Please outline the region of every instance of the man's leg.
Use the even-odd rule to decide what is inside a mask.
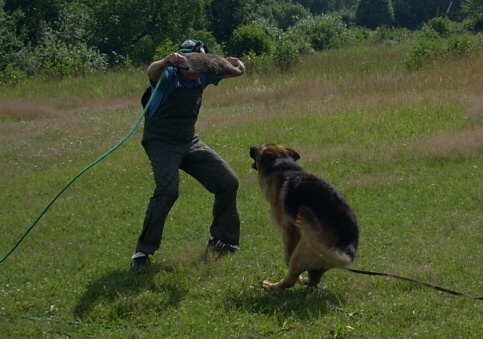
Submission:
[[[192,145],[190,152],[185,157],[181,163],[180,168],[200,182],[208,191],[215,195],[215,199],[213,209],[213,222],[210,228],[210,235],[228,244],[235,245],[239,245],[240,231],[240,222],[236,204],[237,194],[239,183],[236,175],[226,162],[214,151],[199,140]]]
[[[179,166],[186,147],[158,141],[151,141],[145,145],[146,152],[151,162],[156,186],[153,195],[150,199],[146,212],[142,232],[138,239],[136,251],[146,254],[153,254],[160,246],[166,218],[175,201],[177,200],[179,192]]]

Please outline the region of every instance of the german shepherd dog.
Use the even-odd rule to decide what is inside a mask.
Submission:
[[[289,269],[285,277],[277,283],[263,281],[262,286],[267,289],[284,289],[292,287],[299,279],[311,287],[316,288],[325,272],[333,268],[344,268],[350,265],[355,259],[359,238],[359,227],[354,212],[343,196],[336,188],[324,180],[306,172],[295,162],[301,157],[295,150],[275,144],[261,144],[263,145],[250,147],[250,156],[254,161],[252,168],[258,171],[258,181],[271,210],[271,217],[281,230],[284,244],[285,262]],[[305,271],[309,275],[304,279],[299,276]]]

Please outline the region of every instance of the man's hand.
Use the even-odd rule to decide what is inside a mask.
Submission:
[[[187,62],[185,57],[179,53],[173,52],[164,58],[154,62],[150,64],[147,71],[149,79],[154,82],[157,82],[161,76],[165,68],[170,64],[175,66],[184,67],[188,67]]]
[[[188,66],[186,58],[182,55],[178,53],[174,52],[170,54],[163,60],[167,63],[169,63],[175,66],[186,67]]]

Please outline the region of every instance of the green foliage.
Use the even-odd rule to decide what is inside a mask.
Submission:
[[[280,39],[275,42],[272,54],[273,61],[277,69],[278,69],[282,72],[287,71],[293,68],[296,64],[300,62],[301,58],[294,43],[289,37],[284,35]]]
[[[423,24],[437,15],[438,11],[437,3],[441,3],[441,1],[432,1],[410,0],[392,0],[394,12],[395,26],[407,28],[414,30],[422,27]]]
[[[371,42],[376,43],[393,44],[397,44],[401,42],[410,40],[413,36],[412,32],[408,29],[404,28],[397,28],[384,26],[380,26],[375,30],[369,31],[368,36],[368,40]]]
[[[273,61],[273,59],[269,54],[257,55],[252,52],[250,52],[242,58],[246,68],[246,73],[249,74],[267,75],[276,72],[277,70]]]
[[[294,0],[295,3],[300,4],[309,10],[313,15],[319,15],[327,12],[330,10],[337,11],[341,5],[337,3],[347,3],[344,5],[348,6],[352,5],[352,0],[348,1],[342,0],[328,0],[324,1],[316,0]]]
[[[3,9],[4,1],[0,0],[0,71],[5,70],[6,67],[13,67],[12,63],[14,63],[23,47],[23,37],[18,35],[16,29],[17,23],[21,18],[21,13],[17,12],[11,16],[7,15]]]
[[[452,32],[453,31],[452,26],[452,21],[445,17],[438,17],[431,19],[426,25],[433,30],[436,32],[442,37],[448,37]]]
[[[233,56],[239,57],[253,53],[256,55],[270,54],[273,42],[269,35],[260,27],[253,25],[244,25],[235,29],[226,47],[227,54]]]
[[[207,47],[209,51],[209,53],[215,54],[219,54],[219,55],[223,54],[222,46],[219,44],[213,35],[212,32],[205,30],[198,30],[190,29],[187,34],[187,39],[194,39],[203,41],[204,43]]]
[[[249,18],[250,22],[260,20],[266,20],[270,25],[274,25],[283,31],[294,25],[298,21],[311,15],[310,11],[305,7],[298,3],[293,3],[289,1],[266,0],[258,4],[256,11],[249,13]]]
[[[10,64],[9,64],[1,71],[0,72],[0,85],[15,85],[20,83],[26,79],[28,75],[24,72],[17,70]]]
[[[469,0],[463,2],[462,11],[467,15],[467,19],[465,22],[466,25],[470,30],[478,32],[483,32],[483,0]]]
[[[330,0],[326,1],[310,0],[194,0],[190,1],[140,0],[44,0],[30,1],[0,0],[0,72],[10,64],[8,74],[13,70],[33,76],[41,74],[62,76],[83,73],[98,69],[126,67],[144,65],[172,50],[181,41],[196,36],[205,41],[212,53],[239,56],[268,54],[277,63],[288,65],[297,63],[293,57],[294,47],[299,56],[323,50],[358,44],[367,40],[379,43],[396,44],[407,39],[410,34],[406,31],[392,29],[392,27],[418,29],[425,23],[422,34],[431,40],[433,35],[448,37],[452,34],[462,34],[467,29],[473,31],[483,30],[482,1],[478,0],[465,1],[460,13],[461,3],[448,0],[436,1],[404,0]],[[449,19],[461,20],[463,14],[467,17],[464,22],[465,26]],[[274,50],[274,44],[282,44]]]
[[[10,37],[8,44],[4,44],[4,48],[10,48],[11,52],[4,54],[3,64],[7,64],[14,68],[15,74],[27,74],[32,75],[41,74],[56,77],[60,76],[84,74],[93,70],[102,70],[108,68],[106,61],[96,48],[87,45],[87,27],[90,22],[86,7],[78,3],[60,4],[55,9],[55,15],[51,14],[56,20],[48,23],[43,21],[38,27],[38,37],[35,44],[20,45],[11,34],[5,37]],[[11,70],[4,74],[13,74]]]
[[[483,18],[483,0],[468,0],[463,2],[462,10],[470,17],[473,18],[479,18],[479,19]]]
[[[92,33],[90,44],[96,46],[102,54],[106,54],[109,58],[111,64],[121,64],[126,59],[132,59],[135,64],[149,62],[158,46],[169,38],[174,41],[182,41],[188,38],[184,35],[191,27],[204,25],[206,0],[180,1],[148,0],[104,0],[102,1],[92,1],[94,25],[91,29]]]
[[[394,12],[391,0],[357,0],[356,6],[354,20],[357,25],[363,26],[371,29],[375,29],[380,26],[392,26],[394,23]]]
[[[207,47],[210,53],[217,54],[222,54],[221,48],[216,42],[216,41],[210,32],[206,31],[191,31],[187,34],[185,39],[194,39],[203,41]],[[169,54],[173,52],[177,51],[180,45],[184,41],[177,41],[173,42],[170,38],[166,40],[156,47],[156,51],[153,57],[153,60],[157,60],[165,57]]]
[[[248,1],[238,0],[212,0],[209,9],[209,16],[211,19],[211,25],[210,27],[213,32],[213,34],[217,41],[228,41],[231,37],[235,29],[240,25],[249,20],[250,14],[254,9]]]
[[[413,45],[403,61],[403,63],[408,70],[415,70],[420,68],[425,65],[433,63],[434,61],[441,60],[450,56],[465,56],[482,49],[482,44],[476,36],[468,34],[453,35],[448,38],[441,37],[437,32],[428,26]]]
[[[85,74],[97,70],[106,70],[108,65],[107,61],[100,55],[98,51],[91,48],[84,44],[72,45],[58,40],[54,37],[44,39],[44,43],[35,50],[36,58],[39,64],[38,73],[53,77],[77,75]]]
[[[340,16],[326,15],[321,15],[303,19],[297,22],[288,32],[293,38],[305,41],[316,51],[333,48],[338,48],[343,46],[347,46],[350,42],[350,38],[347,27]]]

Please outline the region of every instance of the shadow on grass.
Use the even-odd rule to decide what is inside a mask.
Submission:
[[[158,295],[156,308],[165,309],[171,306],[176,307],[183,297],[187,292],[183,285],[176,283],[176,279],[169,278],[171,274],[175,274],[176,268],[174,265],[161,263],[162,264],[154,264],[147,268],[139,270],[126,269],[109,272],[90,284],[75,306],[73,312],[74,316],[78,319],[87,320],[98,317],[96,308],[104,309],[106,317],[127,318],[132,313],[137,311],[142,305],[138,298],[141,294],[147,291]],[[161,282],[155,280],[157,275],[160,271],[165,272],[168,277]],[[146,307],[145,312],[149,311],[150,305],[147,301],[144,305]],[[142,308],[139,312],[143,313]],[[158,296],[162,293],[162,297]]]
[[[343,300],[333,293],[325,289],[320,288],[315,290],[297,285],[291,289],[279,291],[266,291],[261,287],[255,287],[247,292],[237,293],[237,295],[227,300],[226,305],[227,308],[234,308],[254,313],[261,314],[268,316],[278,316],[282,319],[288,317],[295,317],[303,321],[314,319],[324,315],[330,310],[342,308]]]

